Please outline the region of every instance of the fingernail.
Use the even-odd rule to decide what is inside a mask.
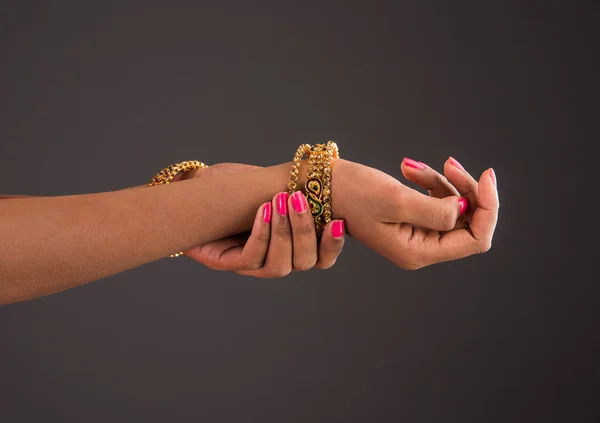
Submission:
[[[461,196],[458,200],[459,205],[460,209],[460,215],[464,214],[468,207],[468,201],[466,198],[462,197]]]
[[[456,160],[454,158],[450,157],[449,159],[451,164],[457,168],[463,171],[465,171],[464,167]]]
[[[277,195],[277,201],[276,199],[278,213],[282,216],[286,216],[288,213],[287,207],[287,203],[289,195],[287,192],[282,192]]]
[[[269,223],[271,222],[272,212],[272,203],[270,202],[268,202],[264,204],[263,211],[263,220],[265,223]]]
[[[425,166],[422,164],[416,161],[409,158],[404,158],[404,163],[409,167],[410,167],[421,170],[425,169]]]
[[[331,232],[333,237],[336,238],[340,238],[343,236],[344,232],[344,221],[342,220],[336,220],[332,223]]]
[[[490,176],[495,187],[497,187],[497,182],[495,173],[493,169],[491,167],[490,169]]]
[[[304,195],[301,191],[297,191],[292,194],[291,199],[292,206],[296,213],[302,213],[306,210],[307,206],[307,202],[306,199]]]

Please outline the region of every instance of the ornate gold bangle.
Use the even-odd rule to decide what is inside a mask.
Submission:
[[[152,186],[166,184],[170,183],[175,176],[180,173],[185,173],[194,170],[207,167],[209,166],[199,161],[193,160],[195,161],[185,161],[177,164],[173,164],[162,170],[155,176],[153,178],[147,186]]]
[[[198,161],[185,161],[177,164],[173,164],[162,170],[155,176],[152,179],[148,185],[149,187],[159,185],[166,184],[170,183],[177,174],[181,173],[185,173],[194,170],[208,167],[208,165]],[[183,252],[179,252],[168,256],[174,258],[183,255]]]
[[[300,165],[302,158],[306,154],[308,161],[308,168],[307,179],[305,185],[306,193],[305,193],[313,218],[317,235],[321,235],[326,225],[333,219],[332,212],[331,183],[332,174],[331,167],[331,158],[339,158],[339,150],[335,142],[330,141],[326,144],[316,144],[312,147],[308,144],[301,145],[294,156],[290,180],[288,186],[290,195],[296,190]]]

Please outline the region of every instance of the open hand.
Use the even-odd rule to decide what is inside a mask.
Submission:
[[[427,196],[402,184],[391,176],[370,167],[339,159],[334,164],[332,184],[333,212],[336,217],[345,220],[349,234],[404,269],[417,269],[434,263],[457,259],[489,250],[497,220],[499,203],[495,175],[492,169],[484,171],[478,182],[453,159],[448,159],[444,166],[445,177],[418,162],[406,159],[402,165],[402,171],[407,178],[428,189],[431,195]]]

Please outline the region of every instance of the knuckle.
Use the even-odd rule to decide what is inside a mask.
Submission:
[[[330,237],[327,242],[323,242],[319,247],[319,253],[326,253],[329,255],[335,255],[335,256],[339,255],[343,248],[345,243],[344,237],[336,238]]]
[[[216,267],[214,268],[219,267],[218,264],[220,262],[220,258],[222,253],[217,249],[209,249],[205,256],[207,262],[212,263]]]
[[[437,172],[435,172],[435,177],[436,183],[441,185],[445,185],[449,183],[448,179],[443,175]]]
[[[314,223],[311,221],[309,222],[304,222],[293,227],[293,231],[294,235],[304,236],[308,235],[312,235],[315,231],[314,227]]]
[[[325,261],[320,261],[315,264],[315,267],[321,270],[326,270],[332,267],[333,267],[336,262],[336,258]]]
[[[404,260],[395,264],[402,269],[407,270],[417,270],[418,268],[416,262],[411,261],[407,261]]]
[[[440,212],[438,217],[440,226],[441,229],[445,231],[449,231],[453,229],[456,223],[456,219],[454,210],[449,207],[444,207]]]
[[[262,262],[264,261],[256,258],[249,258],[244,261],[244,266],[245,270],[258,270],[262,268],[264,263]]]
[[[397,265],[402,268],[402,269],[412,271],[420,269],[423,266],[421,266],[415,261],[405,261]]]
[[[411,251],[406,251],[407,254],[403,254],[403,256],[396,260],[395,264],[402,269],[411,271],[420,269],[424,266],[423,262],[417,258],[415,254],[410,252]]]
[[[482,253],[488,252],[491,249],[492,243],[491,239],[486,239],[480,241],[477,246],[477,252],[481,254]]]
[[[317,261],[316,257],[312,258],[313,257],[300,261],[295,261],[294,266],[294,270],[304,271],[312,269],[316,265]]]
[[[278,266],[272,268],[268,270],[269,277],[274,278],[280,278],[288,275],[292,271],[291,267],[287,266]]]
[[[287,238],[291,237],[292,231],[291,233],[291,228],[289,224],[284,224],[286,225],[279,225],[274,228],[273,229],[275,235],[282,238]]]
[[[261,243],[269,243],[270,241],[270,233],[267,231],[263,232],[259,232],[256,236],[256,240]]]

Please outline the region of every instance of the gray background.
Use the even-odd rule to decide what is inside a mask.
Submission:
[[[599,281],[592,268],[598,254],[594,205],[598,190],[591,145],[598,140],[598,46],[595,41],[599,2],[413,2],[357,3],[255,2],[3,2],[0,6],[0,192],[55,195],[112,190],[144,183],[159,169],[172,162],[195,158],[210,163],[228,161],[268,165],[290,160],[298,143],[335,139],[343,156],[400,177],[398,165],[407,156],[437,167],[451,154],[476,175],[492,165],[497,173],[502,206],[493,248],[488,254],[412,272],[403,271],[350,239],[335,269],[296,274],[282,280],[258,280],[208,270],[187,259],[165,260],[50,297],[0,308],[0,422],[233,421],[281,422],[386,421],[599,421],[600,415]]]

